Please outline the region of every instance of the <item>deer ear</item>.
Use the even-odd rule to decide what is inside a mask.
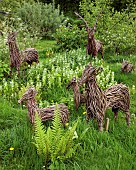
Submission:
[[[100,74],[103,70],[103,68],[102,67],[98,67],[96,70],[96,75]]]
[[[16,37],[18,33],[18,32],[14,32],[15,34]]]

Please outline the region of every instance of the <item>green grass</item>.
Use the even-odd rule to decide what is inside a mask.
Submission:
[[[56,45],[56,41],[54,40],[41,40],[37,42],[35,46],[39,51],[47,50],[51,49]]]
[[[121,64],[123,59],[127,59],[134,64],[136,63],[136,56],[121,56],[113,55],[113,56],[106,54],[104,62],[105,66],[109,65],[111,69],[115,72],[115,80],[119,83],[121,82],[125,84],[130,88],[131,98],[131,106],[130,110],[131,114],[131,124],[130,128],[127,127],[124,113],[119,112],[119,117],[116,123],[113,118],[114,116],[110,109],[106,113],[106,117],[110,118],[109,132],[100,133],[98,129],[97,122],[94,120],[90,121],[87,125],[85,115],[82,114],[85,110],[84,106],[80,107],[79,111],[77,113],[72,101],[66,101],[66,98],[70,98],[69,94],[72,96],[72,92],[68,91],[64,88],[63,92],[57,90],[53,90],[54,94],[48,96],[48,101],[57,98],[57,102],[62,102],[65,100],[70,106],[70,120],[69,127],[78,116],[80,119],[77,129],[78,138],[78,142],[80,142],[80,146],[77,151],[74,157],[64,163],[60,162],[58,170],[125,170],[132,170],[136,169],[136,160],[135,162],[136,154],[136,112],[136,91],[134,94],[132,90],[132,85],[136,85],[136,72],[134,71],[131,73],[125,74],[120,72]],[[5,100],[1,95],[0,100],[0,170],[39,170],[44,169],[44,160],[37,155],[36,149],[33,143],[33,128],[29,122],[27,114],[27,109],[22,109],[21,105],[14,108],[14,105]],[[41,62],[45,60],[45,57],[43,57],[44,51],[54,48],[55,41],[40,41],[36,46],[40,53]],[[13,146],[14,150],[12,152],[8,149]],[[50,126],[47,123],[46,126]]]
[[[40,58],[46,58],[52,56],[52,51],[55,47],[56,45],[56,41],[54,40],[41,40],[37,42],[35,46],[36,50],[37,49],[40,56]]]

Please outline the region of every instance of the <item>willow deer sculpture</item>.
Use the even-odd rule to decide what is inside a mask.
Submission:
[[[71,88],[73,90],[74,94],[74,101],[76,109],[77,111],[78,109],[81,104],[86,102],[86,98],[85,94],[81,94],[80,92],[80,88],[77,82],[77,81],[76,77],[73,77],[71,81],[70,80],[67,86],[67,89]]]
[[[22,63],[25,62],[26,62],[31,65],[34,62],[38,63],[39,62],[39,58],[37,50],[34,48],[27,48],[24,52],[23,50],[23,54],[21,54],[17,45],[16,40],[17,33],[15,32],[9,32],[8,36],[7,45],[9,46],[10,58],[10,77],[12,74],[12,69],[15,67],[17,69],[18,73],[19,76],[20,74],[20,68]]]
[[[30,87],[30,89],[29,87],[18,102],[19,103],[21,104],[23,101],[26,101],[27,105],[29,118],[32,124],[34,124],[35,119],[35,115],[37,111],[38,113],[41,118],[41,119],[43,122],[48,120],[52,120],[54,117],[54,112],[56,108],[56,106],[50,106],[46,108],[38,108],[37,103],[35,97],[37,93],[37,92],[34,88]],[[65,104],[61,103],[62,104],[58,104],[58,106],[61,116],[61,120],[64,126],[68,122],[69,118],[69,113],[68,108]]]
[[[129,63],[128,61],[124,60],[122,64],[121,71],[125,73],[129,73],[130,72],[134,69],[133,64]]]
[[[93,67],[90,63],[85,69],[80,79],[79,80],[79,86],[83,85],[85,82],[86,87],[85,92],[86,90],[86,100],[87,118],[86,116],[87,121],[93,117],[97,119],[100,131],[104,130],[103,129],[103,123],[105,115],[105,113],[108,108],[112,108],[113,113],[114,111],[114,117],[116,121],[118,115],[118,111],[120,110],[126,113],[126,120],[128,127],[130,124],[130,110],[129,112],[130,106],[130,95],[128,87],[122,84],[119,84],[112,86],[106,90],[104,91],[103,92],[97,84],[96,77],[97,73],[98,75],[102,69],[99,67],[98,69]]]
[[[104,56],[103,45],[101,41],[95,39],[94,36],[94,35],[96,31],[96,27],[98,22],[97,19],[92,29],[90,26],[89,28],[88,24],[82,16],[80,16],[76,11],[75,13],[82,21],[83,19],[83,21],[85,25],[88,36],[88,41],[87,45],[86,50],[87,55],[92,55],[92,57],[96,57],[98,56],[98,52],[100,52],[102,56],[103,60],[104,58]]]
[[[98,85],[96,81],[96,76],[99,72],[101,68],[96,69],[90,64],[87,66],[86,66],[85,70],[84,70],[82,75],[78,82],[80,86],[84,84],[85,82],[86,99],[86,107],[87,113],[86,120],[88,121],[92,118],[98,119],[97,120],[98,124],[100,132],[101,131],[103,131],[103,127],[105,114],[106,111],[107,101],[106,95],[105,95]]]

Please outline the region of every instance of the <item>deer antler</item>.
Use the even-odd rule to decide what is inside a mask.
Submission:
[[[96,19],[96,21],[94,25],[94,30],[96,33],[96,27],[98,23],[98,21],[102,13],[102,11],[100,11]]]
[[[100,18],[103,12],[104,11],[100,11],[96,19],[95,26],[98,22],[98,21]]]
[[[80,19],[84,21],[86,27],[88,30],[89,27],[87,23],[82,16],[80,16],[76,11],[75,13]]]

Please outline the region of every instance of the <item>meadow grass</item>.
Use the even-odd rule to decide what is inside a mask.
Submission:
[[[105,66],[110,65],[111,70],[115,72],[115,80],[119,83],[121,82],[129,86],[131,95],[131,105],[130,109],[131,115],[131,124],[130,128],[127,127],[125,119],[125,114],[119,111],[119,117],[116,123],[113,118],[114,116],[110,109],[106,113],[106,117],[110,117],[110,122],[109,131],[107,132],[100,133],[98,129],[97,122],[94,120],[90,121],[87,125],[86,121],[86,117],[83,113],[85,110],[85,106],[80,106],[78,113],[75,109],[73,101],[68,99],[74,98],[71,91],[66,91],[65,86],[62,92],[58,87],[51,92],[49,92],[48,96],[48,101],[56,100],[58,103],[63,102],[68,104],[70,109],[70,118],[69,127],[79,116],[79,122],[77,127],[78,141],[80,144],[80,146],[72,159],[70,159],[65,162],[60,162],[58,169],[61,170],[115,170],[132,170],[136,169],[136,160],[135,162],[136,154],[136,132],[136,92],[131,88],[134,84],[136,88],[136,73],[134,70],[132,73],[126,74],[120,72],[121,64],[123,59],[126,59],[130,61],[134,64],[136,63],[136,56],[122,56],[116,55],[110,56],[106,55],[104,62]],[[0,118],[0,170],[38,170],[45,169],[45,165],[44,160],[37,155],[36,149],[33,143],[34,130],[30,123],[28,119],[27,112],[27,108],[24,109],[20,106],[15,106],[11,103],[10,103],[1,96],[0,99],[0,111],[1,109]],[[37,44],[37,47],[42,55],[44,52],[44,46],[48,47],[47,46],[46,42],[42,41]],[[42,56],[41,62],[45,62],[45,68],[47,64],[44,60],[48,60],[47,58]],[[10,148],[14,148],[14,150],[10,151]],[[48,44],[51,44],[54,46],[54,42]],[[46,126],[50,126],[47,122]]]

